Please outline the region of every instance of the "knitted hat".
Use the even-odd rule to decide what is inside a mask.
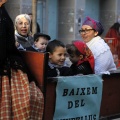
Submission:
[[[88,25],[94,29],[98,32],[98,35],[101,35],[102,34],[104,30],[102,24],[100,22],[93,19],[89,17],[86,17],[86,18],[82,25]]]

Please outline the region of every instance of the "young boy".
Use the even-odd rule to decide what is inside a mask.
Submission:
[[[46,51],[47,52],[49,53],[48,69],[47,76],[49,77],[64,76],[68,76],[72,75],[72,72],[70,68],[65,66],[64,67],[64,63],[66,58],[66,48],[65,46],[61,41],[57,40],[52,40],[54,41],[50,41],[47,46]]]
[[[30,51],[39,52],[45,52],[46,51],[46,47],[48,43],[49,40],[51,39],[49,35],[41,33],[38,33],[34,34],[34,44],[30,47],[26,48],[26,51]]]
[[[73,73],[74,75],[81,74],[85,75],[89,74],[93,74],[94,72],[94,58],[90,50],[84,42],[80,41],[75,41],[71,44],[69,44],[65,47],[67,47],[67,51],[69,56],[70,61],[73,63],[70,68],[71,68],[74,73]]]

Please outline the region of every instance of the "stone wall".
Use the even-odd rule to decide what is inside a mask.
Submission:
[[[58,38],[64,42],[64,43],[68,43],[69,40],[69,42],[73,40],[74,40],[75,36],[74,37],[75,31],[74,24],[75,20],[74,22],[75,12],[75,7],[74,9],[75,4],[75,0],[59,0],[58,5],[59,6],[58,11]]]
[[[14,21],[15,17],[19,14],[23,13],[27,13],[31,12],[32,6],[32,0],[7,0],[7,2],[5,4],[6,9],[12,20]]]
[[[104,27],[104,31],[105,30],[103,34],[103,38],[105,36],[109,28],[116,22],[117,11],[117,7],[116,4],[117,6],[117,1],[115,0],[100,0],[100,20],[102,23]]]
[[[20,13],[20,0],[8,0],[5,4],[6,9],[12,20],[14,21],[15,17]]]

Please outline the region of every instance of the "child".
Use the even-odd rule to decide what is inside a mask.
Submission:
[[[41,33],[37,33],[35,34],[34,35],[34,44],[30,47],[26,48],[27,51],[42,52],[45,52],[46,51],[46,47],[48,43],[49,40],[51,39],[49,35]]]
[[[66,57],[66,48],[64,44],[60,41],[56,40],[52,40],[54,41],[50,41],[47,46],[46,51],[47,52],[49,53],[48,69],[48,71],[47,76],[49,77],[64,76],[68,76],[73,75],[71,69],[68,67],[64,66],[64,64]]]
[[[93,74],[94,72],[94,58],[90,50],[84,42],[80,41],[75,41],[71,44],[69,44],[65,47],[67,47],[67,51],[69,56],[70,61],[73,63],[70,68],[71,68],[74,73],[73,73],[74,75],[81,74],[85,75],[89,74]]]

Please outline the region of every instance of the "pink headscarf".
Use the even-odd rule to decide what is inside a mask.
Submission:
[[[86,17],[86,18],[82,25],[89,25],[90,26],[98,32],[98,35],[101,35],[102,34],[104,30],[102,24],[100,22],[93,19],[89,17]]]
[[[93,55],[91,51],[84,42],[83,42],[79,40],[75,41],[73,43],[75,46],[80,52],[81,53],[85,56],[84,57],[82,60],[79,60],[77,65],[78,65],[84,62],[84,61],[88,61],[89,62],[92,69],[94,72],[94,59]]]

